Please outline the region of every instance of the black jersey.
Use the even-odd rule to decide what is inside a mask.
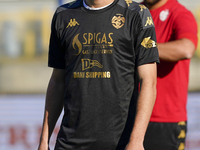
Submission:
[[[66,4],[58,8],[53,18],[50,42],[49,59],[49,66],[54,68],[65,69],[66,76],[65,81],[66,87],[64,99],[64,115],[56,144],[56,150],[112,150],[124,148],[128,140],[126,132],[130,134],[131,130],[127,121],[130,103],[132,98],[134,107],[137,100],[137,88],[135,80],[138,66],[149,63],[155,62],[159,62],[158,52],[156,46],[156,37],[152,18],[147,8],[142,5],[129,0],[115,0],[112,4],[105,8],[100,10],[88,10],[84,8],[82,0],[79,0]],[[134,119],[135,109],[129,112],[134,117],[129,117]]]

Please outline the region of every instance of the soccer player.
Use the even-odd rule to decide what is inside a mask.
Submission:
[[[156,69],[156,64],[159,63],[159,57],[156,45],[156,38],[154,26],[150,13],[143,5],[127,0],[78,0],[59,7],[56,11],[52,21],[49,55],[49,59],[48,66],[54,68],[48,87],[46,96],[45,113],[41,138],[38,150],[47,150],[49,140],[57,120],[64,106],[64,114],[55,146],[55,150],[125,150],[143,150],[143,143],[144,137],[153,107],[156,95],[156,80],[157,76]],[[140,93],[138,97],[138,81],[140,81]],[[134,128],[132,126],[134,119]]]
[[[188,86],[189,70],[190,59],[191,59],[194,53],[197,46],[197,25],[195,19],[190,11],[189,11],[176,0],[144,0],[144,4],[149,8],[154,21],[158,45],[159,56],[161,61],[157,68],[158,73],[157,76],[157,96],[155,104],[145,138],[145,142],[144,142],[146,150],[184,150],[185,142],[187,119],[186,107]]]

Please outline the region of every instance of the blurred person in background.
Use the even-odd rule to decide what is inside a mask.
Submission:
[[[194,17],[191,12],[184,7],[176,0],[144,0],[143,4],[148,7],[153,18],[156,31],[156,35],[158,44],[157,44],[159,55],[161,61],[157,68],[157,96],[156,100],[148,128],[146,134],[144,144],[146,150],[184,150],[185,146],[185,140],[187,128],[187,113],[186,108],[188,88],[189,69],[190,61],[194,53],[197,46],[197,24]]]
[[[55,147],[56,150],[125,150],[143,150],[143,143],[144,137],[153,107],[156,94],[156,63],[159,63],[159,57],[156,45],[156,38],[154,26],[148,9],[141,9],[140,4],[131,1],[119,0],[78,0],[62,6],[58,8],[53,18],[52,23],[49,54],[49,67],[53,67],[53,72],[47,89],[44,120],[40,143],[38,150],[47,150],[50,137],[64,105],[64,114],[58,135]],[[127,119],[130,105],[132,108],[131,115],[135,121],[133,128],[129,128],[128,132],[129,136],[127,136]],[[138,76],[141,83],[141,88],[139,96],[138,95]]]

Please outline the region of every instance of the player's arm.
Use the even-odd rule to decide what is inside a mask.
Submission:
[[[168,43],[159,43],[158,46],[159,55],[160,59],[168,61],[177,61],[185,59],[189,59],[192,58],[193,55],[197,46],[197,24],[195,19],[192,13],[188,11],[184,10],[186,11],[177,12],[176,18],[173,21],[173,27],[175,38],[177,40],[166,42]]]
[[[186,38],[182,38],[182,39],[177,40],[164,43],[158,43],[157,48],[158,46],[159,55],[160,59],[167,61],[177,61],[185,59],[190,59],[192,58],[195,51],[195,44],[194,46],[193,42]]]
[[[138,71],[140,82],[141,87],[140,92],[138,99],[136,116],[135,121],[135,122],[130,138],[130,140],[126,148],[126,150],[144,150],[143,146],[143,142],[145,134],[149,121],[152,111],[155,102],[156,94],[157,72],[157,68],[156,63],[151,63],[143,65],[142,65],[138,67]]]
[[[64,70],[62,69],[53,69],[53,72],[51,77],[49,83],[47,90],[45,106],[45,109],[43,123],[42,131],[39,145],[38,150],[48,150],[48,146],[50,138],[51,135],[54,129],[56,123],[60,115],[63,108],[63,104],[64,86],[65,82],[64,81]]]

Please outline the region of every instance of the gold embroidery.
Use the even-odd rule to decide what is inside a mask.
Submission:
[[[178,137],[180,139],[181,138],[185,138],[186,136],[184,129],[183,131],[182,129]]]
[[[100,78],[98,79],[103,78],[101,79],[105,78],[103,79],[107,78],[107,79],[111,78],[111,72],[109,71],[105,71],[107,72],[74,72],[73,74],[74,78]]]
[[[125,17],[124,19],[123,15],[119,14],[118,13],[116,17],[115,15],[112,19],[112,25],[117,29],[122,28],[120,27],[124,26],[125,21]]]
[[[139,5],[141,9],[142,12],[144,9],[147,9],[147,7],[143,5]]]
[[[130,4],[131,2],[132,4],[132,0],[125,0],[129,8]]]
[[[142,46],[148,49],[149,48],[156,47],[156,42],[150,39],[152,37],[148,37],[144,39],[143,40],[141,44]]]
[[[178,125],[183,126],[187,125],[186,124],[186,122],[184,121],[182,121],[178,123]]]
[[[70,19],[70,22],[69,22],[67,27],[65,28],[72,27],[80,24],[74,19]]]
[[[103,64],[102,66],[97,60],[85,59],[81,59],[82,63],[82,71],[87,70],[85,69],[89,69],[95,66],[99,68],[103,68]]]
[[[178,146],[178,150],[184,150],[185,148],[185,144],[184,143],[180,143],[179,148]]]
[[[79,55],[80,54],[82,49],[82,45],[78,38],[79,34],[77,34],[74,38],[72,42],[72,45],[75,50],[77,49],[75,46],[79,47],[78,48],[78,53],[75,55]]]
[[[147,20],[145,26],[150,25],[155,25],[153,23],[153,19],[151,17],[147,17]]]

